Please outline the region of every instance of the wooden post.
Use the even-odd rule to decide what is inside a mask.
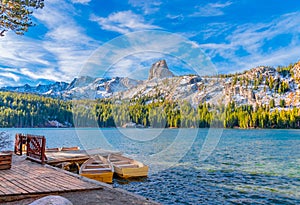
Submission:
[[[14,152],[16,155],[19,155],[19,137],[20,139],[18,132],[15,136]]]
[[[41,155],[41,163],[44,164],[46,159],[45,151],[46,145],[46,140],[44,136],[42,138]]]
[[[27,141],[26,143],[27,136],[23,134],[19,133],[18,132],[15,136],[14,154],[15,153],[17,155],[21,155],[23,154],[23,150],[24,152],[27,148]]]

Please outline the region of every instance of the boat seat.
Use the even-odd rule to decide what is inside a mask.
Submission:
[[[109,159],[109,161],[113,162],[117,162],[121,160],[117,159]]]
[[[127,160],[123,160],[125,161],[116,161],[111,163],[116,164],[124,164],[122,163],[128,164],[130,162]]]
[[[108,166],[108,164],[89,164],[87,165],[91,167],[94,166],[96,167],[97,166]]]
[[[96,160],[92,163],[97,163],[102,164],[104,162],[102,161]]]
[[[101,166],[97,166],[93,165],[95,166],[88,165],[87,164],[85,168],[88,169],[97,169],[104,168],[108,168],[111,167],[107,165]]]
[[[139,165],[131,164],[121,164],[116,166],[119,166],[117,167],[128,168],[137,168],[138,166]]]
[[[92,169],[84,169],[81,171],[111,171],[111,168],[94,168]]]

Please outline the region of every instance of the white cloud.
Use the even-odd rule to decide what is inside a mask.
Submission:
[[[157,29],[160,28],[160,27],[146,23],[143,17],[139,15],[135,14],[131,11],[121,11],[123,12],[118,12],[110,14],[107,18],[99,17],[92,15],[90,19],[93,21],[97,22],[101,27],[104,30],[114,31],[120,33],[124,34],[130,32],[141,30],[153,29]]]
[[[26,76],[31,79],[36,80],[41,79],[45,79],[55,81],[60,81],[61,78],[60,73],[55,70],[51,68],[45,69],[40,69],[33,71],[31,70],[33,69],[25,68],[21,68],[20,70],[19,68],[19,73],[24,76]]]
[[[33,15],[38,22],[36,27],[44,25],[47,29],[44,34],[40,34],[37,38],[32,38],[25,36],[17,36],[11,32],[8,32],[6,36],[0,39],[0,47],[1,59],[0,66],[9,67],[14,71],[10,71],[19,77],[9,74],[5,76],[1,74],[1,82],[6,78],[8,82],[13,82],[8,78],[15,80],[19,79],[25,81],[35,83],[34,80],[45,79],[56,81],[70,81],[79,74],[84,63],[88,59],[90,54],[97,48],[100,43],[86,35],[85,28],[78,24],[74,19],[77,14],[75,9],[72,4],[65,1],[53,0],[45,2],[46,5],[43,9],[35,11]],[[79,1],[83,3],[88,1]]]
[[[253,24],[247,24],[239,26],[227,39],[234,45],[240,45],[246,50],[251,53],[255,53],[259,51],[266,41],[270,40],[280,35],[285,34],[295,35],[299,35],[300,31],[299,32],[300,27],[299,23],[300,13],[292,13],[290,14],[284,15],[279,18],[275,19],[272,21],[267,23]]]
[[[199,17],[205,17],[220,16],[224,15],[223,9],[231,5],[233,3],[230,1],[223,3],[209,3],[203,6],[198,6],[197,8],[198,10],[190,16]]]
[[[71,5],[64,2],[60,5],[59,9],[56,8],[58,4],[50,4],[42,10],[38,12],[34,15],[47,26],[49,30],[46,34],[46,37],[42,44],[45,49],[54,56],[56,63],[56,67],[59,68],[59,72],[61,72],[61,76],[67,81],[77,76],[80,71],[82,66],[89,56],[97,47],[100,43],[91,38],[85,34],[84,28],[79,25],[73,18],[76,13],[75,9]],[[82,3],[85,1],[81,1]]]
[[[128,77],[134,79],[143,80],[147,79],[150,67],[154,61],[165,58],[164,54],[148,51],[144,51],[146,52],[137,53],[133,53],[129,55],[122,58],[108,69],[105,73],[109,76]],[[147,63],[144,67],[143,62],[147,62]]]
[[[75,3],[82,4],[87,4],[92,0],[71,0],[71,2],[77,4]]]
[[[179,62],[182,62],[186,64],[184,71],[192,71],[189,73],[198,73],[202,75],[212,73],[216,74],[215,70],[212,66],[208,58],[206,58],[197,44],[176,34],[160,31],[152,31],[143,31],[130,33],[118,37],[100,47],[92,56],[89,60],[82,75],[103,76],[107,75],[111,77],[118,76],[128,76],[135,79],[147,78],[148,71],[151,64],[158,60],[168,57],[168,59],[175,59]],[[181,72],[182,67],[177,67],[175,71]],[[172,68],[175,64],[175,60],[173,60],[171,66]]]
[[[25,36],[17,36],[11,32],[9,32],[6,36],[2,38],[0,42],[1,64],[3,65],[12,67],[25,66],[32,64],[34,65],[39,64],[44,66],[48,66],[50,64],[45,57],[45,51],[42,47],[41,49],[41,44],[42,42],[38,40],[34,40]]]
[[[46,80],[47,82],[52,81],[61,81],[61,73],[58,71],[52,68],[34,68],[36,69],[28,68],[2,68],[4,67],[0,68],[0,87],[5,86],[10,86],[8,85],[16,86],[23,85],[26,83],[35,85],[36,81],[44,81]]]
[[[181,14],[175,15],[170,14],[166,15],[166,18],[173,20],[175,19],[182,20],[184,19],[184,16]]]
[[[6,78],[10,78],[14,80],[15,82],[19,82],[20,78],[20,77],[15,74],[8,72],[2,72],[4,73],[0,72],[0,76],[2,76]]]
[[[160,9],[160,5],[163,3],[160,1],[154,0],[156,1],[149,0],[145,1],[137,0],[129,0],[128,3],[130,4],[134,7],[141,8],[143,10],[144,14],[152,14],[158,12]]]
[[[299,37],[300,33],[300,12],[297,13],[292,13],[280,16],[279,18],[274,19],[270,22],[267,22],[255,24],[246,24],[238,26],[231,34],[226,37],[227,43],[209,43],[201,45],[201,46],[211,58],[221,57],[228,63],[223,63],[218,66],[220,70],[224,71],[229,69],[239,71],[262,65],[276,66],[277,65],[286,65],[295,61],[295,59],[299,59],[300,47],[300,41]],[[276,44],[275,48],[268,46],[268,41],[275,41],[277,37],[288,35],[292,39],[286,38],[284,39],[285,45],[279,40]],[[245,55],[240,55],[241,50]]]

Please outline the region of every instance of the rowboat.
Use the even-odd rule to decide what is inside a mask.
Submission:
[[[123,178],[142,177],[146,177],[148,174],[148,166],[143,164],[143,163],[137,161],[119,154],[110,154],[108,157],[108,161],[112,164],[114,171],[117,175]]]
[[[96,155],[92,157],[84,162],[81,166],[79,172],[80,175],[85,177],[99,181],[108,183],[112,183],[113,177],[113,168],[111,164],[109,163],[107,159],[99,155]]]

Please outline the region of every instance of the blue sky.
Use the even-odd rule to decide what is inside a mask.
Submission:
[[[0,86],[45,83],[52,81],[63,81],[70,82],[73,78],[81,75],[85,69],[86,63],[95,53],[100,48],[106,45],[115,38],[130,34],[132,32],[153,30],[178,35],[193,43],[194,47],[201,49],[214,65],[217,73],[228,73],[241,71],[262,65],[272,66],[285,65],[296,62],[300,59],[300,2],[296,0],[262,0],[196,1],[160,0],[148,1],[132,0],[126,1],[112,0],[108,1],[100,0],[46,0],[44,9],[35,11],[33,20],[37,24],[23,36],[18,36],[11,32],[7,32],[5,37],[0,38]],[[181,62],[176,57],[153,52],[123,57],[111,67],[111,75],[132,77],[128,73],[138,73],[137,67],[144,71],[150,68],[152,63],[162,58],[166,58],[170,69],[175,73],[182,74],[189,72],[186,62]],[[169,49],[161,40],[150,42],[158,50]],[[93,69],[109,69],[96,67]],[[101,62],[96,65],[101,67]]]

